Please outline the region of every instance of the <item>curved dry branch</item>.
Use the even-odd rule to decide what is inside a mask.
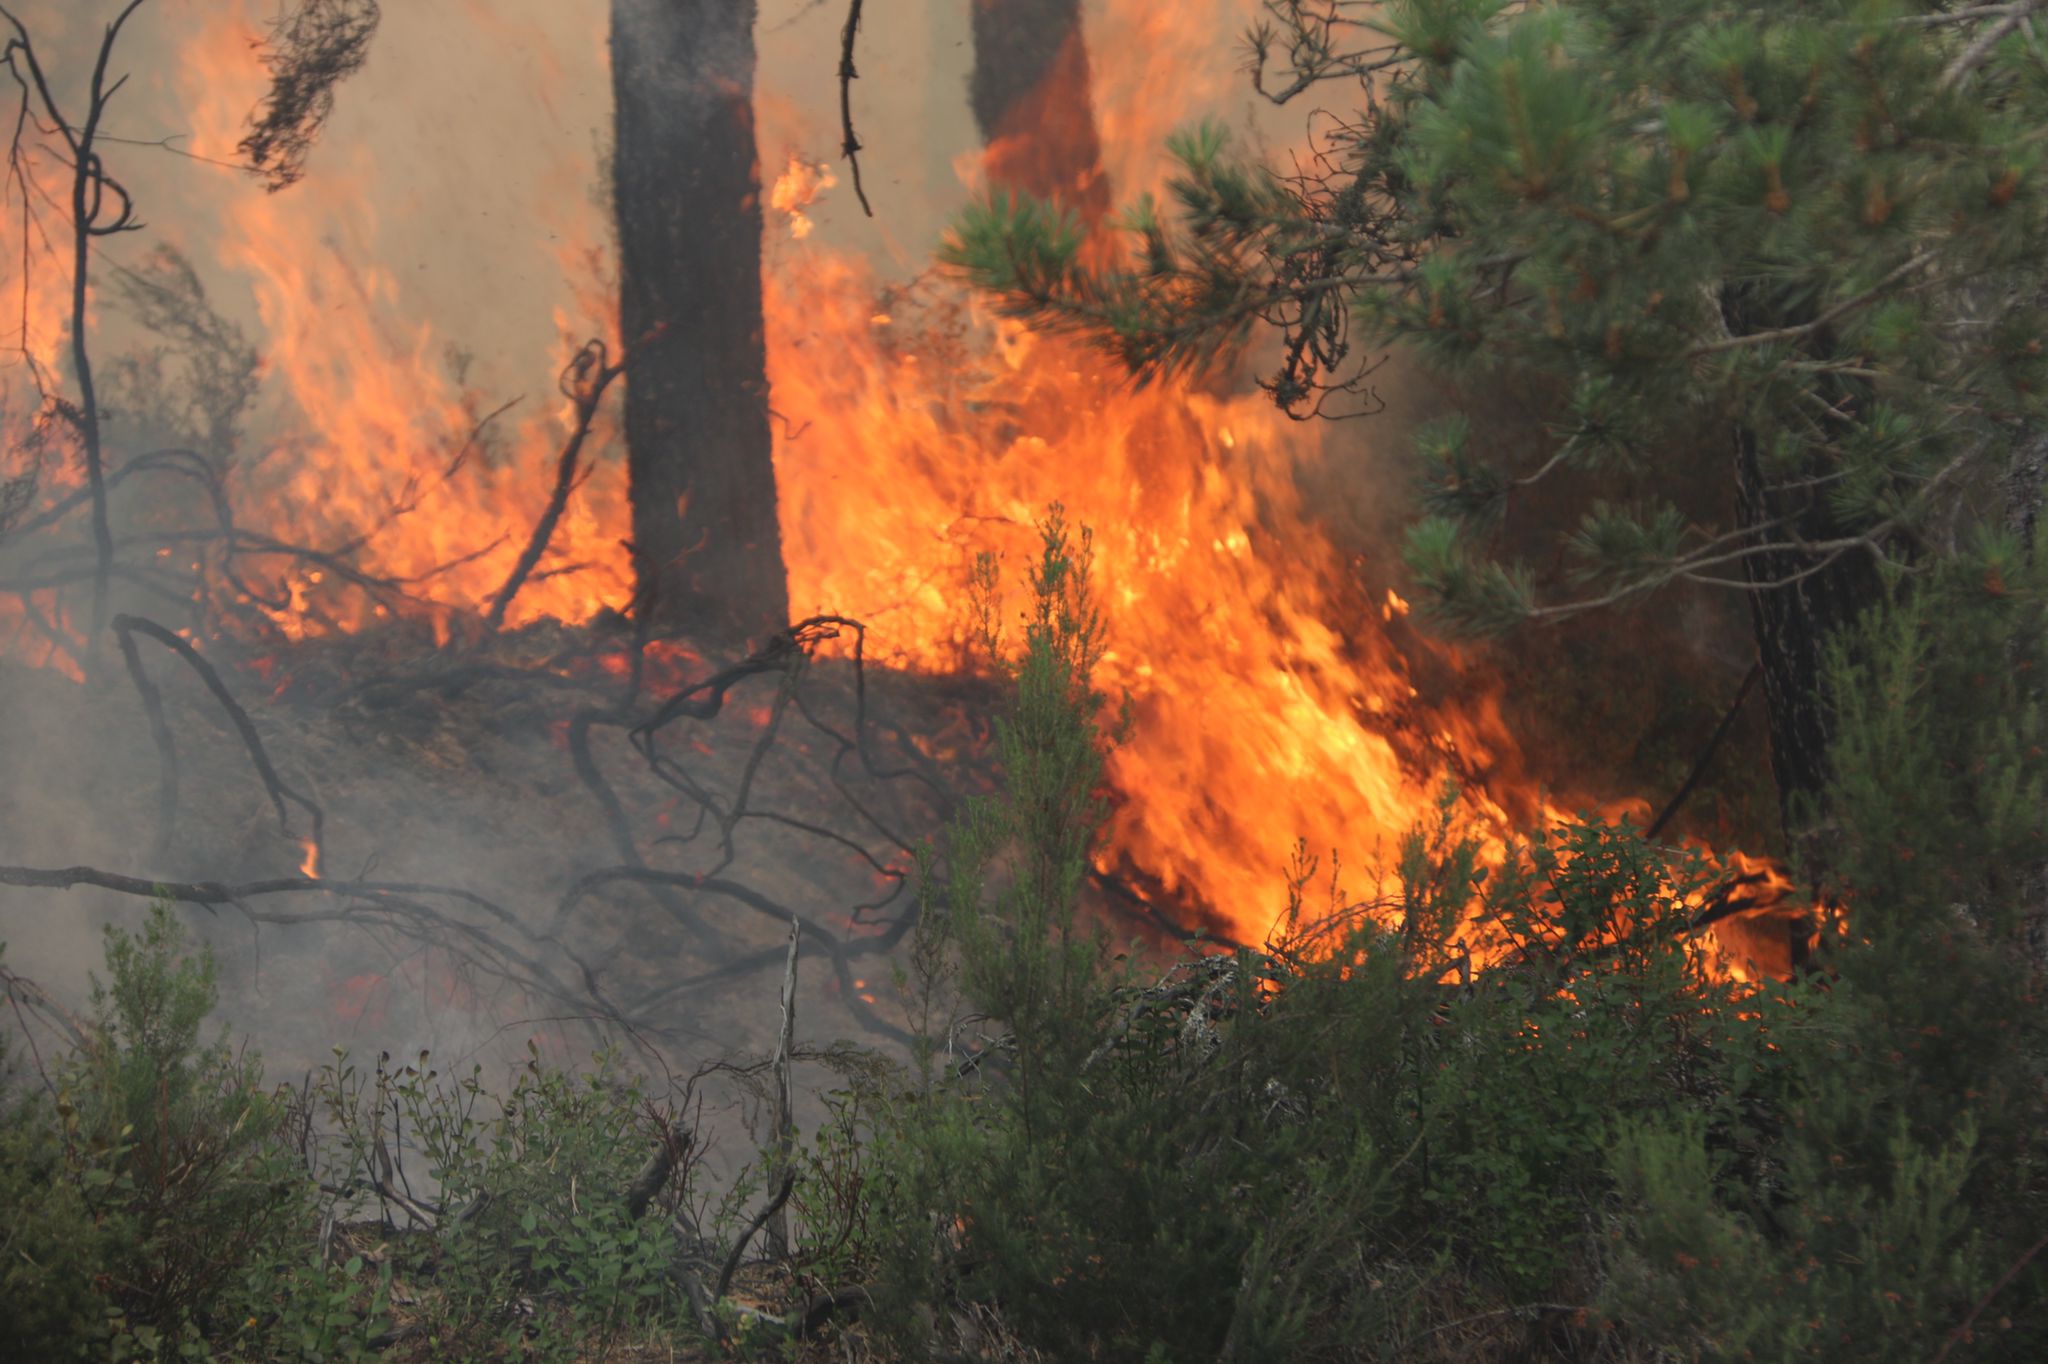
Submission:
[[[324,811],[317,803],[282,781],[247,711],[236,701],[217,671],[184,638],[145,618],[121,613],[111,621],[148,716],[163,764],[160,794],[159,850],[169,849],[177,788],[175,751],[162,708],[161,695],[143,669],[133,636],[143,633],[173,651],[197,673],[232,721],[272,802],[284,833],[291,835],[287,799],[307,812],[312,822],[309,866],[316,877],[324,859]]]

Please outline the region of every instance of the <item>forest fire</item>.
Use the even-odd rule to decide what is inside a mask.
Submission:
[[[2048,345],[2048,87],[2027,4],[1629,7],[1397,0],[0,0],[0,61],[18,96],[0,206],[0,1003],[0,1355],[268,1358],[1341,1360],[2048,1359]]]
[[[1328,433],[1287,419],[1263,398],[1190,383],[1135,388],[1103,358],[989,316],[947,286],[889,286],[863,257],[816,244],[811,220],[836,186],[830,169],[792,155],[770,191],[764,302],[782,542],[794,615],[841,611],[867,623],[869,659],[937,674],[981,667],[966,606],[976,555],[996,555],[1012,585],[1028,562],[1048,503],[1092,531],[1093,572],[1109,642],[1098,681],[1131,703],[1135,725],[1109,769],[1120,804],[1101,866],[1232,940],[1259,942],[1280,908],[1288,849],[1337,850],[1366,899],[1392,894],[1397,845],[1455,780],[1460,827],[1501,856],[1518,831],[1594,804],[1614,816],[1636,807],[1547,790],[1502,714],[1497,682],[1406,625],[1407,604],[1376,562],[1359,571],[1306,502],[1296,475]],[[396,319],[395,266],[380,263],[368,168],[338,155],[290,194],[233,194],[210,244],[214,264],[253,293],[267,391],[287,418],[238,460],[228,485],[236,523],[257,538],[207,549],[210,575],[242,556],[275,648],[361,629],[394,612],[431,620],[438,644],[473,639],[547,497],[576,414],[572,396],[506,413],[467,385],[429,322]],[[1076,157],[1100,159],[1121,195],[1146,185],[1165,124],[1137,110],[1171,109],[1176,122],[1207,95],[1177,78],[1190,24],[1164,25],[1162,7],[1120,2],[1105,20],[1130,40],[1096,48],[1100,127],[1059,133],[1048,159],[1021,157],[1017,132],[991,143],[988,174],[1058,187]],[[634,594],[625,467],[617,458],[585,461],[542,562],[505,611],[505,627],[628,612]],[[248,56],[264,39],[261,5],[185,6],[191,32],[178,61],[177,92],[192,121],[194,155],[231,161],[265,74]],[[565,353],[593,329],[620,353],[599,208],[552,191],[574,173],[548,167],[534,198],[535,223],[552,229],[576,314],[556,314]],[[16,658],[78,672],[78,605],[33,591],[0,598],[0,633]],[[59,369],[67,308],[61,271],[45,262],[27,274],[30,352],[42,373]],[[1784,925],[1751,932],[1730,916],[1713,928],[1728,973],[1787,969]],[[1777,868],[1730,855],[1746,906],[1776,907],[1791,889]],[[1087,81],[1090,71],[1069,45],[1048,79]],[[274,544],[325,546],[325,564],[265,553]],[[1064,187],[1100,209],[1100,166]],[[41,498],[76,486],[50,459]],[[592,446],[611,439],[611,409],[600,410]],[[318,847],[307,839],[302,872],[318,875]],[[4,413],[12,444],[30,414]],[[1420,657],[1430,659],[1428,691],[1414,677]]]

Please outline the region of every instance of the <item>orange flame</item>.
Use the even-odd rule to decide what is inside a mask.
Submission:
[[[884,292],[864,259],[820,248],[808,211],[835,182],[830,168],[793,156],[772,186],[765,297],[782,529],[793,606],[856,615],[872,627],[872,655],[912,670],[948,672],[977,662],[964,602],[976,553],[1001,555],[1014,582],[1035,553],[1035,524],[1054,500],[1093,532],[1094,569],[1109,639],[1098,680],[1131,700],[1137,726],[1108,774],[1122,799],[1102,868],[1133,871],[1154,894],[1197,909],[1239,941],[1260,941],[1283,905],[1287,855],[1296,843],[1342,851],[1386,895],[1399,840],[1430,813],[1447,776],[1459,783],[1458,826],[1502,857],[1516,829],[1565,813],[1528,773],[1493,686],[1451,649],[1414,638],[1400,593],[1359,577],[1333,543],[1294,478],[1325,433],[1287,420],[1263,399],[1168,383],[1137,391],[1105,361],[919,285]],[[428,325],[397,326],[405,294],[381,256],[372,163],[327,144],[319,172],[286,194],[237,193],[212,244],[217,262],[250,284],[263,325],[269,379],[300,434],[245,458],[232,487],[241,519],[295,545],[348,547],[362,572],[395,582],[448,638],[502,582],[551,486],[564,412],[526,411],[514,429],[480,430],[485,403],[441,364],[442,342]],[[1255,0],[1198,0],[1212,21],[1191,22],[1185,7],[1113,0],[1090,34],[1091,63],[1064,62],[1062,80],[1091,74],[1102,173],[1120,200],[1161,186],[1163,136],[1192,111],[1242,94],[1221,33],[1244,25]],[[630,598],[624,473],[615,459],[594,461],[508,623],[585,620]],[[264,16],[255,0],[227,0],[194,11],[177,78],[201,156],[231,157],[264,76],[250,58]],[[571,311],[556,314],[565,357],[582,338],[572,315],[612,331],[615,303],[598,209],[574,190],[587,171],[563,161],[540,171],[531,216],[554,233]],[[287,639],[363,626],[380,610],[318,568],[284,562],[273,582],[287,603],[268,612]],[[63,343],[61,272],[35,272],[29,353],[52,365]],[[1730,976],[1783,953],[1734,921],[1717,927],[1714,950]],[[1728,864],[1762,905],[1789,894],[1781,872],[1734,854]],[[35,647],[24,606],[0,603],[0,648]],[[1025,131],[1000,138],[980,176],[1015,179]],[[543,101],[563,78],[561,63],[544,59],[530,71]],[[473,0],[467,11],[483,33],[504,28]],[[319,875],[310,843],[302,871]]]

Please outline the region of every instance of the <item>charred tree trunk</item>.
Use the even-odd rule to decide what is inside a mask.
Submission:
[[[787,585],[781,552],[768,406],[760,272],[763,223],[752,102],[756,0],[612,0],[611,54],[615,99],[615,200],[621,252],[621,336],[640,347],[626,382],[625,420],[632,507],[633,551],[641,608],[663,625],[758,634],[788,623]]]
[[[1107,212],[1109,197],[1092,106],[1091,81],[1079,0],[974,0],[972,11],[974,63],[969,100],[987,150],[985,162],[993,186],[1061,202],[1092,228]]]

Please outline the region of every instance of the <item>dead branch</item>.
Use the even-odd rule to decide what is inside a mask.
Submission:
[[[865,215],[872,218],[873,212],[863,188],[858,155],[863,146],[855,134],[851,110],[850,84],[858,75],[854,63],[855,43],[861,19],[863,0],[850,0],[848,14],[842,31],[840,60],[838,71],[842,125],[842,154],[849,163],[855,192]]]
[[[2007,6],[1994,22],[1986,26],[1943,72],[1939,84],[1942,89],[1955,89],[1989,58],[2003,40],[2027,21],[2032,14],[2040,11],[2048,0],[2018,0],[2014,4]]]
[[[852,961],[858,957],[888,953],[910,929],[915,916],[905,914],[882,932],[848,944],[813,921],[796,914],[749,887],[722,878],[653,869],[641,865],[601,869],[578,878],[563,895],[546,940],[560,943],[564,926],[578,903],[603,885],[623,882],[701,891],[730,899],[778,922],[801,918],[805,929],[830,958],[844,1003],[871,1031],[901,1042],[910,1042],[910,1035],[902,1028],[879,1015],[861,999],[852,972]],[[779,951],[751,956],[745,961],[754,970],[782,955]],[[640,1004],[643,1009],[657,999],[673,993],[673,987],[667,987]],[[713,974],[725,976],[733,973],[722,970]]]
[[[121,628],[119,622],[117,617],[116,630],[123,657],[144,709],[160,759],[157,825],[158,829],[154,852],[158,860],[163,859],[173,844],[179,782],[175,744],[165,716],[161,694],[143,664],[131,630]]]
[[[725,1298],[750,1241],[774,1215],[780,1211],[792,1193],[796,1177],[794,1171],[785,1171],[778,1182],[775,1192],[768,1202],[742,1230],[725,1259],[713,1295],[714,1300]]]
[[[601,724],[624,728],[631,718],[617,712],[586,709],[577,712],[570,720],[567,738],[574,770],[598,803],[616,850],[629,871],[649,871],[638,850],[621,801],[599,767],[590,744],[591,727]],[[656,899],[675,921],[705,944],[717,941],[708,923],[668,889],[666,883],[656,879],[641,882],[653,887]],[[577,882],[564,897],[557,911],[556,924],[558,929],[577,899]]]
[[[671,696],[650,718],[630,731],[636,747],[651,753],[654,734],[679,718],[712,719],[719,713],[732,686],[747,677],[788,668],[794,660],[794,656],[838,635],[840,626],[858,628],[858,623],[839,616],[821,615],[805,619],[770,637],[760,648],[746,658]]]
[[[42,868],[0,865],[0,885],[68,890],[83,884],[148,899],[169,899],[209,908],[232,907],[252,922],[295,925],[323,922],[361,923],[369,915],[426,943],[458,951],[450,942],[459,939],[465,960],[512,986],[580,1011],[576,1016],[621,1027],[639,1046],[646,1047],[637,1022],[595,992],[580,993],[564,982],[534,951],[522,951],[478,926],[447,915],[422,902],[421,896],[440,897],[476,908],[509,931],[553,952],[563,950],[559,942],[534,938],[509,911],[475,892],[432,883],[334,880],[299,876],[270,878],[235,884],[165,881],[103,871],[94,867]],[[249,902],[270,895],[313,893],[355,903],[334,910],[285,913],[258,909]]]
[[[561,374],[557,387],[573,404],[572,429],[558,459],[556,477],[551,496],[526,545],[507,578],[490,601],[485,620],[490,631],[500,630],[509,605],[537,566],[559,522],[575,484],[581,450],[602,400],[610,385],[627,370],[639,345],[628,349],[615,365],[607,362],[606,347],[601,339],[592,339],[582,347]]]
[[[316,878],[324,858],[324,812],[316,802],[282,782],[249,716],[232,695],[216,670],[184,638],[145,618],[124,614],[116,616],[111,624],[120,639],[123,653],[141,696],[164,764],[159,813],[165,819],[160,831],[160,847],[168,848],[174,809],[161,804],[165,801],[175,802],[177,783],[175,754],[158,691],[147,677],[132,638],[135,632],[143,633],[178,654],[200,677],[232,721],[271,800],[285,834],[291,835],[287,799],[307,812],[312,822],[310,866]]]
[[[84,122],[75,124],[65,117],[43,70],[26,26],[9,9],[0,5],[0,14],[15,31],[0,51],[0,59],[21,86],[25,113],[32,89],[47,122],[67,145],[71,167],[72,270],[71,325],[72,356],[79,392],[78,404],[66,408],[81,438],[92,507],[92,531],[97,554],[88,656],[95,658],[106,620],[113,548],[108,510],[98,403],[88,339],[90,265],[94,239],[140,229],[131,195],[106,169],[95,145],[106,109],[127,78],[107,82],[107,68],[123,27],[145,0],[129,0],[103,32],[90,81]],[[17,121],[10,159],[17,166],[26,119]]]
[[[298,0],[297,6],[274,25],[262,59],[273,77],[270,89],[249,118],[250,131],[237,148],[275,193],[303,177],[306,158],[334,107],[334,87],[361,68],[380,19],[379,0]]]
[[[1653,841],[1675,815],[1703,777],[1761,673],[1761,662],[1753,664],[1744,677],[1735,697],[1722,716],[1704,749],[1685,780],[1644,832],[1645,841]]]
[[[633,1179],[625,1194],[625,1206],[629,1220],[638,1220],[673,1173],[682,1159],[685,1147],[693,1140],[692,1134],[686,1129],[679,1131],[665,1123],[654,1150]]]
[[[806,1339],[816,1335],[834,1317],[855,1315],[869,1300],[869,1292],[863,1288],[847,1288],[814,1297],[806,1306],[793,1327],[793,1335],[799,1339]]]
[[[16,973],[0,962],[0,991],[4,991],[17,1013],[24,1008],[62,1033],[76,1051],[83,1052],[89,1048],[88,1024],[53,998],[35,981]]]
[[[773,1061],[774,1091],[774,1138],[771,1150],[771,1169],[780,1176],[791,1173],[794,1097],[791,1062],[794,1030],[798,956],[801,932],[800,920],[791,916],[787,958],[780,999],[780,1023]],[[771,1255],[779,1259],[790,1253],[789,1228],[786,1208],[777,1208],[767,1222],[767,1242]]]

